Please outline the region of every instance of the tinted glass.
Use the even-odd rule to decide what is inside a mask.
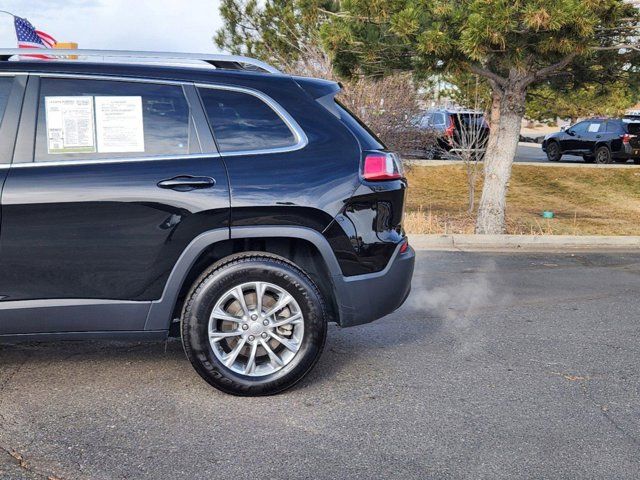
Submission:
[[[0,122],[4,116],[4,114],[8,101],[10,93],[13,83],[13,77],[0,77]]]
[[[458,114],[453,114],[452,116],[457,126],[458,125],[462,124],[464,128],[478,129],[485,127],[485,120],[484,115],[480,114],[470,113],[462,113]]]
[[[574,133],[581,134],[585,133],[589,122],[581,122],[571,127],[569,130],[573,131]]]
[[[230,152],[274,149],[292,146],[297,143],[296,137],[283,120],[272,108],[259,98],[251,94],[228,90],[209,88],[200,88],[199,91],[217,143],[221,152]]]
[[[640,133],[640,123],[630,123],[626,125],[626,129],[627,133],[634,135],[639,135]]]
[[[86,160],[120,157],[137,157],[195,153],[200,152],[190,124],[190,111],[181,86],[103,80],[42,78],[39,103],[35,155],[35,161]]]
[[[359,118],[338,101],[336,99],[335,106],[338,112],[340,120],[345,124],[358,140],[364,150],[374,150],[385,149],[384,145],[374,132],[369,129]]]
[[[607,121],[606,131],[610,133],[620,133],[624,130],[623,125],[621,122],[617,121]]]
[[[435,126],[444,126],[446,122],[445,121],[445,115],[442,113],[434,113],[433,122]]]

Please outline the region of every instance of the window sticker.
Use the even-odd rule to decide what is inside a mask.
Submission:
[[[142,96],[95,96],[97,144],[99,153],[145,152],[142,105]]]
[[[599,131],[600,129],[601,123],[591,123],[588,128],[588,131],[592,133],[595,133]]]
[[[49,154],[84,153],[92,153],[96,152],[94,130],[94,113],[93,96],[52,96],[45,98],[45,118],[47,134],[47,146]]]

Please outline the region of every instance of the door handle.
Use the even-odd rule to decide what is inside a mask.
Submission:
[[[158,182],[157,186],[166,189],[172,189],[178,191],[188,191],[196,189],[211,188],[215,186],[215,179],[208,177],[192,176],[184,175],[182,176],[178,176]]]
[[[596,138],[601,138],[601,135],[596,135],[595,139]]]

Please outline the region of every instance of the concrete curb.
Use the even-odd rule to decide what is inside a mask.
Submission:
[[[410,245],[417,250],[449,250],[474,251],[483,250],[502,251],[525,250],[531,251],[562,250],[596,250],[615,249],[640,250],[640,236],[587,236],[553,235],[546,236],[540,235],[467,235],[463,234],[443,235],[408,234]]]

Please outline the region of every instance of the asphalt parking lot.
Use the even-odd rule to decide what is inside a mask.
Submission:
[[[120,479],[291,478],[326,479],[359,478],[448,479],[545,478],[636,479],[640,477],[640,253],[616,252],[594,254],[419,252],[413,293],[403,309],[373,324],[341,330],[333,326],[321,363],[301,385],[286,394],[265,398],[233,398],[211,389],[192,371],[178,343],[160,344],[83,343],[0,346],[0,478]]]
[[[516,154],[514,161],[519,163],[524,162],[546,163],[550,163],[547,158],[540,144],[528,143],[520,142]],[[563,155],[559,163],[580,163],[585,164],[584,160],[581,156],[569,155]]]

